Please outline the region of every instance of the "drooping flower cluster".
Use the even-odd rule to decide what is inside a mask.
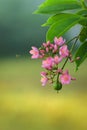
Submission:
[[[42,68],[46,69],[44,70],[46,71],[41,72],[41,80],[42,86],[45,86],[47,83],[48,82],[53,85],[56,90],[60,90],[62,87],[62,85],[66,84],[70,84],[71,80],[75,80],[75,78],[72,78],[71,75],[70,75],[68,70],[64,70],[65,65],[68,60],[71,62],[73,61],[72,58],[71,52],[69,50],[67,45],[66,44],[66,40],[61,37],[57,38],[56,36],[54,39],[54,43],[50,43],[50,41],[46,42],[48,43],[43,43],[39,49],[35,47],[32,47],[32,50],[30,50],[30,54],[32,54],[32,59],[36,59],[40,58],[43,59],[42,62]],[[63,60],[64,63],[62,67],[60,67],[60,64]]]

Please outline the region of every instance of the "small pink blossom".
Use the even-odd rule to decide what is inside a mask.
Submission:
[[[48,57],[47,59],[42,61],[42,67],[46,69],[51,70],[54,64],[54,59],[52,57]]]
[[[60,75],[60,80],[61,84],[70,84],[71,80],[71,76],[69,75],[68,71],[65,71],[64,73]]]
[[[43,71],[42,73],[41,71],[41,76],[46,76],[47,74],[47,73]]]
[[[47,47],[47,44],[45,43],[42,44],[44,45],[42,46]]]
[[[31,58],[34,59],[40,58],[39,57],[39,52],[38,48],[37,48],[33,46],[32,49],[32,51],[31,49],[29,53],[32,54]]]
[[[68,56],[69,56],[69,51],[67,45],[62,45],[64,46],[60,47],[59,52],[60,56],[62,56],[64,58]]]
[[[42,75],[41,80],[42,86],[45,86],[48,80],[48,79],[45,74],[45,72],[43,73],[42,71],[41,77]]]
[[[60,57],[56,55],[54,58],[55,65],[56,64],[58,64],[62,61],[62,57]]]
[[[61,37],[57,38],[56,36],[54,39],[54,43],[59,46],[63,45],[65,43],[65,39],[64,39]]]

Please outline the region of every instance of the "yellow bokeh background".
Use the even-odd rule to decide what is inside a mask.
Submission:
[[[77,72],[76,73],[74,69],[75,65],[74,66],[69,64],[65,67],[70,70],[71,75],[73,75],[78,80],[72,82],[70,85],[67,85],[63,86],[62,90],[58,93],[51,87],[48,84],[46,87],[42,87],[40,81],[40,71],[42,71],[41,65],[41,61],[37,60],[32,60],[28,58],[22,58],[18,57],[20,58],[10,59],[2,59],[0,62],[0,130],[52,130],[86,130],[87,128],[87,87],[86,89],[87,83],[86,76],[87,72],[86,65],[87,67],[87,62],[84,62]]]

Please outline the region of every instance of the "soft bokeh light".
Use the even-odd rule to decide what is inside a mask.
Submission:
[[[80,70],[77,73],[73,72],[73,67],[68,65],[68,68],[70,68],[71,72],[77,79],[78,80],[73,83],[73,82],[69,85],[63,86],[63,88],[58,94],[52,87],[46,86],[47,87],[42,87],[40,83],[40,76],[39,74],[41,70],[40,67],[41,64],[40,61],[32,61],[29,59],[23,59],[17,58],[19,59],[11,59],[1,60],[0,65],[0,129],[7,130],[26,130],[32,130],[36,129],[49,130],[47,129],[55,130],[59,129],[61,130],[65,129],[65,130],[69,129],[73,130],[86,130],[87,128],[87,95],[86,90],[87,92],[86,86],[87,82],[86,78],[86,74],[87,72],[85,68],[86,68],[87,62],[81,66]]]

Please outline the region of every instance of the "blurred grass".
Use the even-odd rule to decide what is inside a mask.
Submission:
[[[80,67],[78,72],[76,73],[75,73],[73,64],[66,66],[70,69],[70,73],[77,78],[77,80],[72,82],[70,85],[64,86],[62,90],[58,93],[48,86],[44,87],[41,87],[40,80],[40,76],[39,74],[42,69],[41,68],[41,61],[37,60],[31,60],[27,58],[21,59],[23,58],[18,58],[16,59],[1,59],[0,62],[0,130],[52,130],[86,130],[87,128],[87,62],[83,62],[85,63]]]

